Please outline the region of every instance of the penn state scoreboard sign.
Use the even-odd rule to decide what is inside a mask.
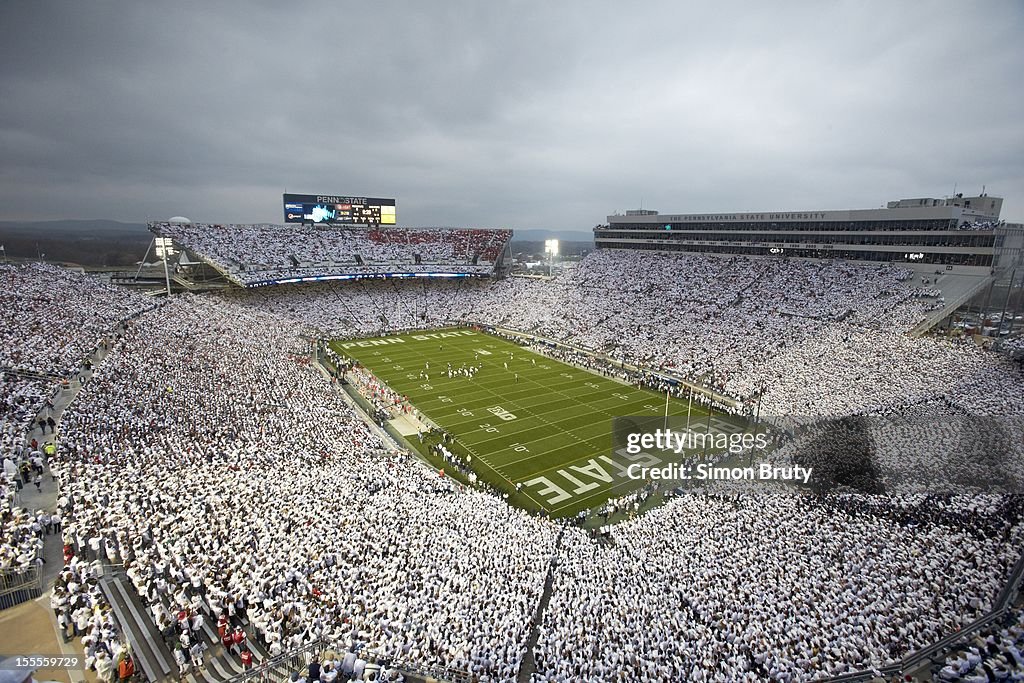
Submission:
[[[331,195],[315,195],[283,194],[285,223],[396,225],[396,200],[392,199]]]

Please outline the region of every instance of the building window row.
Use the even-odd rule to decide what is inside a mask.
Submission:
[[[622,243],[605,241],[598,237],[596,244],[597,249],[618,249],[737,255],[856,260],[891,262],[924,263],[937,265],[980,266],[991,267],[993,260],[992,254],[883,251],[789,247],[782,248],[744,244],[720,245],[694,245],[671,241],[655,243]]]
[[[608,229],[595,231],[595,239],[639,239],[663,241],[710,241],[743,244],[773,243],[796,244],[812,242],[817,244],[899,246],[978,248],[992,248],[995,241],[994,235],[985,233],[959,232],[930,236],[890,233],[878,235],[753,233],[740,235],[729,232],[693,232],[679,233],[667,231],[641,233]]]
[[[741,222],[676,222],[654,223],[650,222],[638,223],[616,222],[596,229],[635,230],[659,230],[686,232],[697,231],[773,231],[777,230],[798,231],[894,231],[917,230],[958,230],[957,219],[922,219],[918,220],[835,221]]]

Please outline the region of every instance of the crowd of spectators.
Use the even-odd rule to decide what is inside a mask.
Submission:
[[[13,575],[22,573],[41,564],[44,528],[43,518],[49,516],[41,511],[34,512],[15,505],[15,493],[18,487],[16,479],[20,477],[20,472],[13,475],[7,473],[5,460],[5,472],[0,474],[0,548],[0,572]]]
[[[439,263],[477,261],[493,264],[512,236],[511,230],[460,228],[380,228],[369,229],[364,235],[357,231],[352,231],[366,246],[359,253],[369,262],[383,261],[387,262],[398,261],[407,262],[419,255],[422,261]]]
[[[0,265],[0,368],[24,374],[63,377],[71,376],[90,352],[119,322],[155,306],[151,298],[104,281],[98,277],[84,275],[48,264],[32,263],[23,265],[7,264]]]
[[[781,448],[771,456],[775,462],[815,467],[815,481],[821,486],[849,485],[862,491],[884,491],[891,496],[955,490],[964,491],[1018,493],[1024,490],[1024,415],[1019,411],[1007,410],[999,414],[974,412],[982,403],[974,404],[942,397],[889,405],[882,410],[785,426],[793,438],[780,438]]]
[[[1004,341],[1002,349],[1009,353],[1020,353],[1024,352],[1024,334]]]
[[[323,375],[301,356],[311,348],[304,336],[347,336],[470,320],[555,337],[603,356],[710,382],[745,401],[762,389],[763,411],[802,412],[810,418],[893,411],[924,404],[970,415],[1018,415],[1023,410],[1021,372],[1002,358],[968,344],[902,335],[932,304],[900,269],[879,266],[651,256],[649,272],[636,254],[596,253],[553,282],[513,278],[499,282],[366,282],[174,297],[157,312],[144,313],[128,327],[60,420],[60,446],[51,464],[70,503],[63,531],[68,546],[125,566],[156,627],[172,630],[183,672],[190,666],[194,619],[247,618],[262,646],[275,653],[324,638],[337,650],[337,662],[324,670],[440,667],[491,681],[516,680],[550,568],[553,583],[534,652],[538,681],[802,680],[887,664],[958,629],[989,610],[1019,555],[1023,529],[1014,499],[999,496],[899,497],[841,493],[820,497],[787,489],[683,495],[612,528],[605,539],[514,509],[495,496],[469,489],[384,446]],[[71,557],[62,590],[90,607],[86,629],[97,662],[119,657],[116,628],[93,592],[91,565]],[[25,335],[24,346],[47,344],[42,328]],[[88,351],[98,335],[80,326],[81,346]],[[25,517],[19,517],[11,538],[24,542]]]
[[[222,297],[240,306],[267,311],[287,321],[308,335],[324,339],[337,339],[376,335],[383,332],[423,328],[457,322],[468,310],[468,303],[488,294],[498,283],[469,279],[430,281],[398,279],[394,280],[367,279],[354,282],[305,284],[293,287],[259,288],[223,292]]]
[[[3,426],[3,431],[0,435],[0,445],[6,450],[12,440],[23,434],[24,428],[34,420],[53,389],[53,382],[48,378],[21,375],[14,372],[1,372],[0,377],[0,422]]]
[[[364,228],[329,226],[310,227],[293,225],[166,223],[150,223],[150,230],[161,237],[169,237],[201,258],[207,259],[226,271],[238,284],[249,285],[280,279],[337,275],[365,275],[389,273],[467,273],[487,275],[493,272],[495,264],[511,238],[512,231],[501,229],[447,228],[402,228],[392,227]]]
[[[1015,515],[995,518],[995,535],[974,524],[968,511],[981,501],[973,497],[946,500],[946,505],[965,515],[935,515],[932,500],[840,496],[824,499],[787,491],[762,490],[742,495],[729,492],[684,495],[612,529],[613,543],[595,543],[580,529],[566,528],[558,558],[551,600],[546,609],[537,654],[537,681],[797,681],[886,666],[973,621],[988,610],[1020,552],[1021,530]]]
[[[54,522],[59,526],[61,517],[57,513],[53,519],[50,513],[43,510],[32,510],[22,506],[20,493],[31,486],[41,487],[45,464],[45,454],[42,446],[34,439],[26,439],[26,429],[30,429],[31,419],[25,420],[19,411],[14,413],[6,412],[0,415],[3,419],[2,433],[0,437],[0,462],[0,571],[8,575],[10,581],[18,581],[17,576],[43,564],[42,548],[44,536],[53,532]]]

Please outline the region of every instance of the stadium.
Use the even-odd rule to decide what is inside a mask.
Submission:
[[[155,267],[103,277],[38,262],[2,264],[4,501],[0,601],[12,611],[45,599],[55,639],[34,649],[78,658],[101,678],[169,680],[635,681],[973,680],[984,671],[1020,676],[1024,426],[1022,226],[1000,221],[1001,198],[898,200],[884,210],[660,215],[648,208],[595,227],[595,250],[549,277],[516,273],[509,228],[398,226],[394,201],[338,195],[284,195],[284,224],[210,224],[181,217],[149,223]]]

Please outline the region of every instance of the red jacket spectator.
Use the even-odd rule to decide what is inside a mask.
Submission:
[[[228,617],[226,613],[222,613],[219,618],[217,625],[218,633],[219,637],[223,640],[225,635],[229,633],[229,621]]]

